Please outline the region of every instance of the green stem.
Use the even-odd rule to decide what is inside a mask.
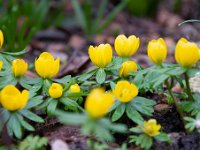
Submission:
[[[189,77],[186,72],[184,73],[186,85],[186,91],[190,100],[194,100],[192,94],[189,82]]]
[[[165,80],[165,82],[168,92],[172,99],[175,105],[176,109],[180,116],[182,121],[183,121],[185,127],[186,123],[184,119],[184,114],[182,110],[179,106],[178,102],[174,96],[170,86],[167,80]]]

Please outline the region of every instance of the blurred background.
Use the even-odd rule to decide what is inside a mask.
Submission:
[[[184,37],[198,43],[200,42],[200,36],[199,32],[200,26],[199,22],[191,23],[185,23],[180,26],[177,24],[189,19],[200,19],[200,4],[199,0],[0,0],[0,29],[3,30],[5,38],[4,51],[11,52],[18,52],[25,49],[27,52],[23,57],[32,63],[38,55],[43,51],[49,51],[54,55],[60,57],[62,62],[61,72],[59,76],[63,76],[67,74],[76,74],[86,70],[89,61],[87,54],[88,47],[90,44],[97,45],[101,43],[109,43],[113,45],[116,36],[120,34],[124,34],[128,36],[133,34],[140,37],[141,41],[140,47],[138,53],[133,57],[136,61],[145,65],[151,65],[146,55],[146,48],[148,41],[161,37],[163,37],[168,45],[169,53],[167,61],[174,62],[173,53],[176,42],[179,38]]]

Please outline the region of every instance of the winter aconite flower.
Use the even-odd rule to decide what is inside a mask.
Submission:
[[[159,124],[158,125],[155,119],[151,119],[147,121],[144,121],[144,123],[142,129],[143,132],[150,136],[156,136],[160,134],[160,131],[159,131],[161,127]]]
[[[43,78],[52,78],[56,76],[59,71],[60,65],[60,59],[58,58],[55,60],[53,56],[49,53],[47,52],[43,52],[35,62],[35,67],[36,71],[39,75],[40,76]]]
[[[0,29],[0,47],[1,49],[4,42],[4,38],[3,33]]]
[[[55,98],[60,98],[61,97],[63,93],[63,89],[62,85],[57,83],[53,83],[50,87],[49,90],[49,94],[52,98],[57,99]]]
[[[15,86],[11,85],[7,85],[7,86],[3,88],[0,94],[0,102],[4,108],[10,111],[14,111],[22,109],[26,106],[29,96],[29,92],[27,90],[23,90],[21,93]]]
[[[113,89],[113,93],[117,99],[123,103],[126,103],[130,101],[136,96],[138,95],[138,89],[134,84],[127,81],[118,81],[114,90]]]
[[[110,93],[106,93],[103,89],[99,88],[96,88],[95,90],[94,88],[88,96],[85,103],[85,108],[87,113],[93,118],[100,118],[102,117],[107,113],[114,103],[114,99],[112,94]]]
[[[0,72],[2,69],[3,65],[3,61],[0,60]]]
[[[155,64],[159,65],[160,64],[164,61],[167,55],[167,47],[165,41],[161,38],[157,39],[159,40],[151,40],[148,44],[148,45],[147,51],[149,59]]]
[[[115,39],[114,46],[116,51],[119,56],[124,57],[129,57],[133,55],[138,50],[140,42],[140,39],[138,38],[134,35],[129,36],[128,38],[124,35],[120,35]]]
[[[110,44],[100,44],[100,45],[95,47],[91,46],[90,46],[88,51],[90,59],[91,59],[92,63],[101,68],[104,68],[105,67],[111,62],[112,58],[112,46],[111,48]]]
[[[80,86],[78,84],[74,84],[70,86],[70,92],[75,93],[81,92],[80,91]]]
[[[178,63],[183,67],[190,67],[196,63],[199,59],[199,50],[197,44],[196,44],[192,42],[190,42],[184,38],[181,38],[178,42],[176,46],[175,53],[175,58],[177,62]]]
[[[21,76],[25,75],[28,68],[28,64],[22,59],[16,59],[12,61],[12,71],[15,77]]]
[[[127,61],[125,62],[124,62],[119,70],[119,72],[120,76],[125,77],[127,77],[128,76],[130,72],[136,72],[137,70],[137,64],[133,61]]]

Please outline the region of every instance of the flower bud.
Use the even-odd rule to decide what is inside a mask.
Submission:
[[[77,93],[81,91],[80,88],[81,87],[77,84],[74,84],[70,86],[70,92],[75,93]]]
[[[105,67],[111,62],[112,58],[112,46],[111,48],[110,44],[100,44],[100,45],[95,47],[91,46],[90,46],[88,51],[90,59],[91,59],[92,63],[101,68],[104,68]]]
[[[175,53],[175,58],[177,62],[178,63],[183,67],[187,68],[190,67],[196,63],[199,59],[199,49],[197,45],[198,44],[196,44],[192,42],[190,42],[184,38],[181,38],[178,42],[176,46]]]
[[[100,88],[96,88],[91,91],[86,99],[85,105],[85,109],[87,113],[88,113],[90,117],[95,118],[100,118],[107,114],[110,108],[111,108],[114,103],[114,99],[112,94],[110,93],[106,93],[104,90]]]
[[[21,76],[25,75],[28,68],[28,64],[22,59],[16,59],[12,61],[12,71],[15,77]]]
[[[138,89],[134,84],[127,81],[118,81],[114,90],[113,91],[114,96],[120,101],[123,103],[126,103],[131,101],[134,97],[138,95]]]
[[[56,76],[58,74],[60,66],[60,60],[58,57],[55,61],[54,58],[51,54],[47,52],[43,52],[35,62],[35,67],[36,71],[40,77],[41,76],[43,78],[52,78]]]
[[[0,72],[2,69],[3,65],[3,61],[0,60]]]
[[[128,38],[124,35],[120,35],[115,39],[114,46],[116,51],[119,56],[124,57],[129,57],[136,53],[137,49],[138,50],[140,42],[140,39],[138,38],[134,35],[129,36]]]
[[[4,42],[4,38],[3,33],[0,29],[0,47],[1,49]]]
[[[142,129],[143,132],[150,136],[156,136],[160,134],[160,131],[159,131],[161,127],[159,124],[158,125],[155,119],[151,119],[147,121],[144,121],[144,123]]]
[[[50,97],[56,99],[56,98],[60,98],[61,97],[63,93],[63,89],[62,85],[57,83],[53,83],[50,87],[49,89],[49,93]]]
[[[151,61],[155,64],[159,65],[160,64],[164,61],[167,55],[167,47],[165,41],[161,38],[157,39],[159,40],[151,40],[148,44],[148,48],[147,50],[148,56],[150,60]]]
[[[0,102],[4,108],[10,111],[14,111],[22,109],[26,106],[29,96],[29,92],[27,90],[23,90],[21,93],[15,86],[11,85],[7,85],[7,86],[3,88],[0,94]]]
[[[136,72],[137,70],[137,64],[133,61],[128,61],[124,62],[119,70],[119,73],[121,77],[127,77],[128,76],[130,72]]]

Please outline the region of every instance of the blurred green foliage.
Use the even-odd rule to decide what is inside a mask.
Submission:
[[[47,14],[49,7],[49,1],[47,0],[38,1],[34,0],[34,1],[13,0],[12,0],[7,1],[1,2],[2,3],[0,10],[1,8],[0,21],[0,29],[2,29],[5,37],[5,46],[4,44],[5,51],[14,52],[22,51],[27,45],[30,41],[32,37],[42,26],[43,21]]]
[[[27,45],[29,44],[31,39],[36,33],[37,32],[43,28],[46,28],[50,26],[59,26],[64,18],[64,14],[62,9],[65,7],[64,3],[66,3],[66,0],[61,0],[57,3],[57,6],[51,8],[52,1],[50,0],[10,0],[6,1],[0,0],[1,5],[0,6],[0,29],[3,30],[5,40],[4,51],[13,52],[18,52],[24,50]]]
[[[97,1],[88,0],[84,0],[82,4],[79,0],[73,0],[71,1],[75,12],[76,18],[80,26],[87,36],[90,37],[93,35],[98,34],[103,32],[103,31],[111,22],[123,8],[125,8],[129,0],[124,0],[122,1],[111,10],[108,11],[106,15],[105,14],[106,11],[108,7],[109,2],[108,0],[104,0],[98,1],[99,3],[96,9],[95,2]]]
[[[153,14],[156,10],[160,0],[129,0],[129,2],[127,6],[128,8],[128,12],[129,10],[130,14],[138,16],[148,16]]]

